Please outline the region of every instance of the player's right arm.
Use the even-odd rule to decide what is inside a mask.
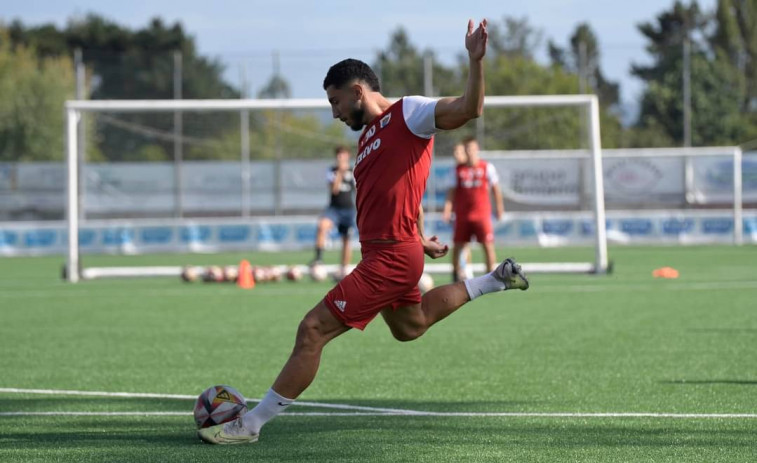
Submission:
[[[329,176],[330,184],[330,190],[333,195],[337,195],[340,191],[343,177],[344,174],[342,170],[337,169],[333,174]]]
[[[479,117],[483,113],[484,93],[485,88],[484,81],[483,59],[485,55],[488,39],[487,22],[485,18],[474,31],[474,21],[469,19],[465,43],[466,49],[468,50],[470,67],[465,91],[462,96],[455,98],[443,98],[438,101],[435,108],[435,120],[436,128],[447,130],[458,128],[471,120]]]

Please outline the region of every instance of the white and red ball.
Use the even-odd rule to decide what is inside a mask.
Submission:
[[[424,272],[421,276],[418,283],[418,287],[421,293],[424,294],[434,288],[434,281],[430,274]]]
[[[299,281],[302,277],[302,271],[299,266],[292,266],[287,269],[286,276],[286,278],[291,281]]]
[[[204,428],[228,422],[233,420],[243,415],[248,411],[247,407],[246,400],[241,393],[234,388],[226,385],[217,385],[208,388],[199,395],[196,401],[194,409],[194,416],[195,422],[198,428]]]
[[[322,264],[318,264],[310,267],[309,274],[312,280],[316,282],[320,282],[325,281],[328,276],[328,272],[325,266],[321,265]]]
[[[231,282],[236,282],[239,276],[239,271],[238,266],[234,265],[230,265],[223,268],[224,274],[224,281]]]
[[[219,266],[214,265],[206,268],[203,277],[203,281],[208,282],[220,282],[224,281],[224,273],[223,268]]]
[[[191,266],[185,266],[182,270],[181,275],[181,279],[186,282],[193,282],[198,281],[202,277],[203,271],[202,269],[197,267]]]

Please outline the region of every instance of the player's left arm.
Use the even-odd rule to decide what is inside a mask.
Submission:
[[[495,168],[492,163],[487,163],[486,168],[486,174],[488,182],[491,186],[491,190],[494,197],[496,212],[496,219],[501,221],[504,214],[504,205],[502,192],[499,183],[499,177]]]
[[[417,222],[417,229],[425,254],[435,259],[445,256],[449,249],[448,245],[441,243],[435,235],[427,239],[424,232],[424,216],[423,207],[420,206]]]
[[[474,31],[474,20],[469,20],[465,43],[466,49],[468,50],[470,67],[465,91],[462,96],[454,98],[443,98],[437,101],[435,109],[435,122],[436,128],[446,130],[456,129],[471,120],[479,117],[483,114],[484,94],[485,89],[484,82],[484,66],[483,59],[485,55],[488,39],[487,22],[485,18]]]
[[[491,188],[492,192],[494,196],[496,211],[496,216],[497,220],[502,220],[504,213],[504,206],[503,197],[500,186],[498,184],[494,184]]]

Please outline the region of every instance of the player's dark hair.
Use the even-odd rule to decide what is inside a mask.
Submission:
[[[354,80],[362,81],[367,84],[372,91],[380,91],[380,86],[378,78],[372,69],[365,63],[359,60],[353,59],[346,59],[331,66],[328,71],[323,83],[323,89],[325,90],[330,86],[337,88],[341,88]]]
[[[346,146],[342,145],[337,145],[334,150],[334,154],[337,155],[342,152],[346,152],[349,153],[350,151]]]

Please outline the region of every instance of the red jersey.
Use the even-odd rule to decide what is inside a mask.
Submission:
[[[417,219],[430,168],[435,128],[434,115],[436,100],[422,97],[406,97],[396,102],[367,125],[360,136],[354,171],[356,191],[357,225],[361,241],[378,240],[417,241]]]
[[[492,213],[489,192],[490,187],[498,183],[498,177],[493,165],[480,159],[477,164],[471,167],[466,164],[458,165],[456,169],[456,187],[454,197],[454,209],[457,220],[474,220],[489,219]]]

